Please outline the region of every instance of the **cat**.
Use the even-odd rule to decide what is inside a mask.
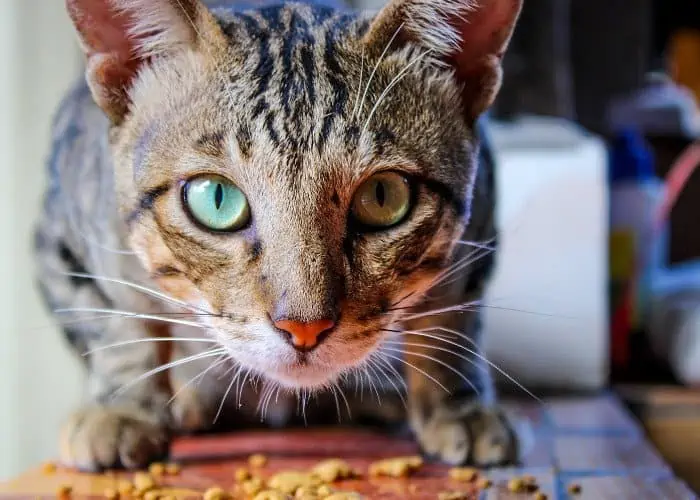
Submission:
[[[425,454],[446,463],[485,466],[517,462],[525,449],[514,418],[497,404],[487,361],[480,353],[479,302],[494,265],[496,248],[494,160],[482,146],[481,120],[498,94],[502,60],[521,8],[521,0],[393,0],[373,14],[320,4],[204,3],[199,0],[67,0],[66,4],[86,57],[85,73],[62,103],[55,118],[45,207],[35,235],[39,285],[73,349],[85,356],[88,402],[67,420],[60,437],[61,461],[83,470],[141,467],[165,455],[173,435],[249,426],[323,425],[341,421],[407,424]]]

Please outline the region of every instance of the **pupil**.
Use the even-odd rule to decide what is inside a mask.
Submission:
[[[215,191],[215,206],[218,211],[221,207],[223,200],[223,189],[221,184],[217,184]]]
[[[379,206],[383,208],[386,200],[386,195],[384,185],[382,182],[378,182],[376,188],[376,199]]]

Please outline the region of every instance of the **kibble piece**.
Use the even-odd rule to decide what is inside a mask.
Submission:
[[[296,471],[288,471],[284,472],[281,472],[271,477],[268,482],[269,486],[282,492],[289,495],[293,495],[301,487],[313,488],[321,485],[321,479],[312,474]]]
[[[267,463],[267,458],[265,455],[259,454],[255,454],[251,456],[250,456],[248,460],[250,466],[255,468],[259,468],[264,467]]]
[[[508,483],[508,490],[511,492],[516,493],[520,493],[525,491],[525,484],[522,479],[523,478],[512,478]]]
[[[483,478],[478,481],[477,486],[479,489],[484,490],[489,489],[493,484],[491,480],[487,478]]]
[[[547,500],[547,495],[541,492],[537,492],[534,497],[535,500]]]
[[[143,494],[143,500],[159,500],[159,496],[157,492],[155,491],[148,491]]]
[[[45,474],[52,474],[56,472],[57,468],[56,464],[52,462],[47,462],[42,465],[42,472]]]
[[[106,489],[103,494],[104,497],[109,500],[115,500],[119,497],[119,493],[116,490],[112,489]]]
[[[149,472],[152,476],[159,477],[164,475],[165,473],[165,465],[161,463],[154,463],[149,466]]]
[[[156,487],[156,483],[151,476],[145,473],[139,472],[134,475],[133,480],[133,484],[137,492],[144,493]]]
[[[166,474],[171,475],[179,475],[181,471],[181,467],[179,464],[175,463],[170,463],[165,465],[165,470]]]
[[[171,495],[167,495],[160,497],[160,499],[158,500],[177,500],[175,496]]]
[[[568,486],[568,492],[573,495],[577,495],[581,493],[582,489],[580,485],[575,483]]]
[[[329,483],[348,478],[353,477],[356,475],[354,471],[346,461],[339,459],[329,459],[319,463],[312,468],[311,472],[320,478],[324,481]]]
[[[117,486],[117,490],[120,495],[124,495],[127,496],[131,494],[134,488],[134,487],[131,482],[124,480],[123,480],[119,482]]]
[[[455,491],[451,491],[447,492],[442,492],[438,494],[438,500],[469,500],[470,497],[467,493]]]
[[[253,500],[285,500],[289,497],[283,493],[279,491],[273,490],[266,490],[262,491],[255,496]]]
[[[241,482],[248,480],[252,477],[251,472],[244,468],[240,468],[235,471],[235,472],[234,476],[236,481],[240,483]]]
[[[370,465],[369,470],[369,475],[374,476],[405,477],[419,468],[423,463],[422,457],[411,456],[413,457],[400,457],[381,460]]]
[[[218,487],[212,487],[205,491],[203,498],[205,500],[228,500],[229,496],[222,488]]]
[[[334,491],[330,486],[326,485],[322,485],[317,488],[316,494],[322,498],[328,497],[334,493]]]
[[[63,484],[58,487],[56,494],[57,497],[62,498],[68,498],[71,496],[72,490],[72,486],[71,486],[67,484]]]
[[[456,467],[449,470],[449,477],[454,480],[466,482],[470,482],[475,480],[478,476],[478,472],[476,469],[468,467]]]
[[[241,484],[241,488],[245,494],[249,496],[253,496],[262,491],[264,485],[262,479],[254,477],[246,481]]]
[[[340,491],[334,493],[329,496],[325,497],[325,500],[359,500],[362,498],[361,495],[355,492],[344,492]]]

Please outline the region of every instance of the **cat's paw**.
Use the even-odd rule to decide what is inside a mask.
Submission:
[[[107,468],[122,468],[133,469],[143,467],[156,460],[165,456],[168,450],[168,439],[167,432],[154,416],[139,409],[123,407],[93,406],[79,411],[72,415],[62,428],[60,443],[60,458],[64,465],[77,468],[84,471],[97,471]]]
[[[419,443],[427,455],[443,462],[454,465],[470,465],[482,467],[513,465],[521,458],[528,440],[528,426],[519,424],[501,408],[485,406],[478,403],[472,403],[455,410],[441,409],[434,411],[430,417],[413,426]]]

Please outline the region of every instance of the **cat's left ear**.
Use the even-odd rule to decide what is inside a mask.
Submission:
[[[364,38],[365,50],[376,55],[381,54],[385,49],[396,50],[410,43],[431,51],[432,55],[451,65],[459,82],[464,86],[463,103],[467,119],[475,119],[492,104],[500,87],[502,74],[501,62],[515,27],[524,0],[393,0],[377,14]]]

